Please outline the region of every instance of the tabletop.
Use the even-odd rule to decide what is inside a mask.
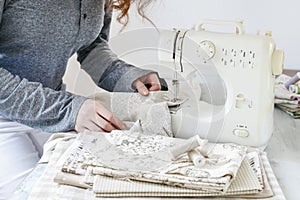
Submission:
[[[287,200],[298,200],[300,195],[299,184],[300,186],[300,175],[299,171],[300,167],[300,119],[294,119],[279,109],[274,109],[274,129],[273,134],[265,151],[266,151],[272,168]]]

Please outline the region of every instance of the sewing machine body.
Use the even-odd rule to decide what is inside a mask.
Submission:
[[[162,69],[175,69],[175,74],[171,74],[166,71],[166,79],[172,79],[172,83],[169,87],[174,94],[174,100],[186,100],[179,109],[172,113],[172,118],[173,130],[176,137],[187,138],[197,134],[201,137],[210,141],[227,142],[233,142],[244,145],[256,147],[265,147],[273,131],[274,87],[274,76],[281,73],[283,62],[283,52],[276,49],[275,44],[269,32],[265,36],[257,35],[248,35],[244,33],[242,23],[238,22],[206,21],[201,23],[191,30],[167,30],[161,32],[159,46],[159,59]],[[224,33],[205,31],[203,25],[207,23],[226,25],[232,25],[236,27],[237,33]],[[204,95],[203,86],[207,87]]]

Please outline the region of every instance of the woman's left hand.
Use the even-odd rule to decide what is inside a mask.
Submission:
[[[150,73],[146,75],[141,77],[134,82],[133,85],[141,95],[145,96],[149,95],[149,92],[152,91],[157,91],[161,90],[161,87],[159,79],[157,74],[155,73]]]

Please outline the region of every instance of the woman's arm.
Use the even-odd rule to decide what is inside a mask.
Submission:
[[[108,110],[103,106],[94,100],[72,94],[68,92],[60,91],[56,91],[52,89],[43,87],[42,84],[35,82],[31,82],[26,79],[22,79],[17,76],[15,76],[6,70],[0,67],[0,115],[17,122],[48,132],[57,132],[74,130],[81,132],[86,130],[93,131],[102,131],[109,132],[115,129],[125,129],[126,127],[123,122],[117,118]]]
[[[46,131],[51,132],[65,131],[74,130],[75,126],[76,117],[82,103],[84,102],[85,98],[80,96],[74,95],[68,92],[58,91],[43,87],[40,83],[35,82],[31,82],[26,79],[21,79],[20,77],[13,75],[6,70],[0,67],[0,115],[23,124]]]
[[[100,87],[109,91],[134,91],[138,89],[133,86],[134,81],[142,77],[144,77],[154,72],[150,70],[145,70],[138,68],[123,61],[118,58],[110,49],[108,44],[109,32],[111,21],[111,17],[112,13],[110,12],[105,14],[103,27],[99,35],[95,41],[90,45],[86,47],[81,48],[78,52],[78,60],[81,64],[82,69],[84,69],[92,78],[95,83]]]
[[[0,65],[0,115],[12,120],[29,126],[35,128],[41,129],[45,131],[52,132],[74,130],[75,126],[76,117],[81,105],[84,102],[85,98],[80,96],[74,95],[70,93],[61,91],[56,91],[52,89],[43,87],[42,84],[35,82],[31,82],[26,79],[23,79],[18,76],[14,75],[2,67],[5,67]],[[9,1],[0,0],[0,24],[2,20],[2,14],[6,4]]]

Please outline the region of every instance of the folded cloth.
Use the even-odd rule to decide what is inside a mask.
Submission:
[[[250,198],[257,199],[266,198],[269,200],[274,200],[285,199],[270,166],[265,153],[261,152],[259,154],[261,158],[261,165],[264,172],[263,178],[266,184],[262,192],[255,192],[255,190],[251,190],[251,178],[247,177],[247,173],[243,172],[238,172],[236,180],[235,178],[226,193],[219,194],[206,193],[202,191],[170,186],[136,181],[131,181],[119,179],[115,179],[103,176],[99,176],[97,181],[100,181],[106,187],[100,188],[95,188],[94,191],[71,186],[69,185],[61,184],[57,190],[53,191],[57,199],[66,199],[81,200],[85,199],[94,200],[118,197],[139,197],[137,198],[146,197],[167,197],[181,199],[184,197],[193,197],[199,200],[205,200],[208,195],[211,199],[224,200],[224,197],[231,197],[237,200],[246,200]],[[123,184],[132,186],[127,191]],[[246,188],[247,190],[243,191],[242,188]],[[249,166],[247,166],[247,170],[249,170]],[[248,171],[250,175],[252,171]],[[162,198],[154,198],[158,200]],[[45,187],[43,192],[46,192]],[[233,188],[236,187],[236,190]]]
[[[175,193],[178,196],[195,196],[199,195],[204,196],[215,196],[221,194],[215,189],[219,186],[211,184],[211,191],[187,189],[178,187],[174,187],[146,182],[134,181],[129,181],[128,177],[122,178],[118,177],[112,178],[93,174],[93,167],[90,167],[86,170],[85,181],[83,181],[83,175],[81,174],[82,170],[78,169],[78,164],[75,168],[74,161],[70,166],[70,162],[68,162],[68,166],[63,166],[63,170],[77,174],[58,172],[54,180],[59,183],[63,184],[67,184],[80,187],[89,188],[91,187],[88,185],[93,185],[93,189],[97,196],[106,197],[129,196],[174,196]],[[236,176],[236,178],[230,186],[226,194],[221,195],[240,194],[252,194],[257,193],[262,190],[262,188],[254,172],[246,160],[244,160],[241,168]],[[78,142],[74,142],[72,146],[68,149],[72,149],[70,157],[72,157],[73,161],[77,159],[83,161],[79,155],[83,155],[87,153],[82,146]],[[214,154],[211,151],[209,155]],[[77,153],[73,151],[77,149]],[[68,167],[68,171],[66,167]]]
[[[272,196],[272,192],[270,191],[261,192],[263,187],[260,183],[255,173],[251,168],[247,160],[244,160],[238,172],[236,177],[230,185],[226,193],[208,192],[209,191],[197,190],[189,189],[145,182],[137,181],[133,181],[125,178],[119,179],[98,175],[89,174],[92,171],[88,170],[86,171],[90,176],[90,181],[83,181],[83,176],[68,173],[58,172],[56,175],[55,181],[59,183],[82,187],[84,185],[80,185],[77,183],[88,182],[93,185],[93,191],[97,197],[152,197],[156,196],[161,197],[184,197],[217,196],[227,196],[236,195],[240,196],[242,195],[249,194],[245,196],[252,195],[255,197],[260,197],[256,195],[261,193],[261,197],[268,197]],[[256,167],[255,171],[258,172],[259,171]],[[86,189],[90,187],[86,184]],[[70,180],[77,181],[72,183]],[[258,162],[257,158],[255,161]],[[259,155],[256,153],[257,157]]]
[[[213,144],[207,153],[206,164],[201,168],[197,168],[189,159],[186,153],[179,157],[176,161],[172,161],[169,151],[170,148],[182,143],[187,140],[182,139],[166,137],[158,135],[152,135],[134,134],[128,131],[113,131],[110,133],[101,133],[87,132],[79,135],[77,139],[73,144],[72,151],[65,161],[61,171],[78,174],[82,174],[84,169],[88,169],[94,175],[103,175],[118,178],[127,178],[133,180],[144,181],[201,190],[217,192],[222,192],[226,191],[231,182],[236,176],[246,152],[246,147],[233,144]]]
[[[50,137],[46,143],[45,144],[43,148],[43,152],[44,152],[40,160],[39,159],[39,163],[48,163],[53,153],[55,148],[57,149],[56,146],[57,145],[62,141],[69,142],[67,141],[73,140],[77,137],[77,133],[75,132],[62,132],[60,133],[56,133],[50,136]]]
[[[275,97],[276,99],[289,100],[286,102],[290,101],[292,103],[299,104],[300,106],[300,95],[296,94],[291,92],[282,85],[281,84],[279,85],[275,85]]]
[[[299,119],[300,117],[300,108],[295,110],[296,109],[291,109],[288,107],[278,104],[279,105],[275,105],[280,109],[284,111],[284,112],[291,116],[295,119]]]
[[[61,139],[55,147],[56,148],[49,150],[52,151],[49,164],[39,164],[39,169],[44,167],[44,171],[35,184],[28,199],[36,200],[37,199],[65,199],[82,200],[86,199],[91,200],[104,199],[95,196],[101,196],[101,193],[94,193],[93,190],[82,187],[75,187],[71,185],[74,185],[67,176],[71,175],[72,176],[71,180],[78,182],[83,183],[84,175],[77,175],[61,172],[61,166],[57,165],[58,160],[62,159],[65,154],[67,149],[70,149],[75,139],[65,141]],[[260,163],[263,174],[262,175],[264,182],[264,187],[263,191],[255,194],[251,191],[241,192],[239,187],[243,185],[237,187],[239,192],[232,194],[236,200],[245,200],[249,197],[257,199],[260,198],[268,198],[268,200],[272,200],[285,199],[271,168],[265,153],[259,151]],[[161,187],[169,187],[175,190],[183,190],[179,193],[173,192],[166,193],[171,190],[164,190],[161,194],[157,192],[155,193],[157,197],[163,196],[168,197],[176,197],[181,199],[183,197],[199,197],[196,199],[207,199],[205,198],[200,198],[208,194],[201,194],[201,191],[163,185]],[[129,197],[139,197],[148,195],[150,197],[154,197],[153,193],[143,193],[143,195],[136,193],[127,193]],[[245,177],[246,173],[242,172],[243,178],[241,178],[241,184],[246,184],[250,185],[250,183],[246,183],[251,179]],[[232,188],[240,173],[239,172],[228,189],[228,191],[232,191]],[[183,192],[189,190],[199,192],[199,194]],[[214,197],[213,199],[221,200],[225,198]],[[120,193],[116,193],[114,197],[121,196]],[[216,195],[219,196],[224,196],[226,193]],[[110,177],[106,177],[100,176],[106,179],[111,179]],[[130,181],[133,183],[141,183],[136,181]],[[58,174],[63,174],[64,175],[55,176]],[[58,183],[54,182],[54,178]],[[114,193],[110,195],[113,197]],[[14,199],[21,199],[17,197]],[[125,179],[124,182],[128,182]],[[57,184],[61,182],[63,184]],[[274,197],[272,192],[272,191],[274,192]],[[246,194],[252,194],[250,195],[244,195]],[[126,195],[122,196],[126,198]],[[270,186],[267,184],[270,183]]]
[[[300,95],[298,94],[296,94],[288,90],[284,85],[288,80],[289,82],[290,77],[286,75],[283,74],[276,78],[275,83],[275,98],[274,102],[276,106],[294,118],[300,118]]]
[[[138,181],[134,181],[123,179],[117,179],[104,176],[96,175],[94,181],[93,190],[97,197],[122,197],[139,196],[143,197],[156,196],[164,196],[168,197],[173,196],[188,196],[192,197],[199,196],[217,196],[221,194],[217,192],[211,192],[200,190],[189,189],[178,187],[174,187],[165,185],[146,182]],[[246,159],[242,164],[237,174],[236,179],[232,183],[228,189],[226,193],[221,193],[225,196],[236,194],[250,194],[259,193],[262,189],[253,170],[251,168]]]

